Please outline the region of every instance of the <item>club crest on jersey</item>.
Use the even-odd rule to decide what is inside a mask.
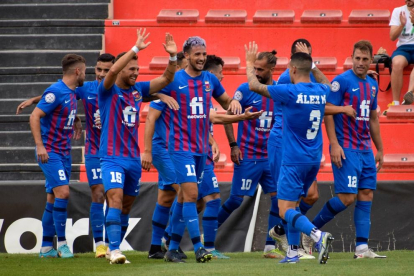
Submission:
[[[49,93],[45,95],[45,101],[48,103],[52,103],[54,102],[56,98],[54,94],[53,93]]]
[[[377,90],[376,92],[376,87],[374,86],[372,86],[372,97],[375,97]]]
[[[240,91],[236,91],[233,98],[238,101],[241,101],[243,97],[243,95]]]
[[[207,92],[211,91],[210,85],[209,81],[205,81],[205,91]]]
[[[134,98],[135,101],[138,101],[142,99],[142,97],[141,93],[137,91],[133,91],[132,94]]]
[[[336,92],[339,91],[340,87],[340,86],[339,82],[335,81],[332,83],[332,87],[331,90],[332,92]]]

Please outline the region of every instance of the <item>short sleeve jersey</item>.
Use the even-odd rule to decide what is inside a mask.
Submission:
[[[277,147],[282,147],[282,120],[283,122],[282,113],[282,107],[280,102],[275,101],[274,104],[274,121],[275,121],[270,133],[269,137],[268,144],[270,144]],[[289,74],[289,69],[286,69],[280,76],[277,82],[277,84],[291,84],[291,82]],[[311,81],[312,82],[316,83],[316,80],[314,76],[311,71],[310,77]]]
[[[85,156],[99,156],[99,147],[101,131],[100,127],[95,124],[95,120],[100,114],[98,103],[98,90],[99,82],[96,80],[89,82],[85,82],[83,86],[76,88],[75,92],[77,100],[82,100],[85,112],[86,130],[85,152]]]
[[[239,121],[238,126],[237,143],[243,155],[243,160],[249,160],[253,161],[264,160],[268,159],[267,150],[267,143],[271,129],[274,124],[274,104],[271,99],[269,99],[249,90],[248,83],[242,83],[234,94],[234,99],[238,100],[240,103],[244,112],[247,107],[252,107],[252,112],[256,112],[262,110],[264,111],[258,119]],[[276,81],[272,83],[276,86]]]
[[[168,148],[170,152],[189,152],[195,155],[204,155],[208,154],[209,144],[208,139],[208,135],[210,127],[209,118],[211,97],[219,98],[225,91],[217,78],[211,73],[204,71],[197,77],[191,77],[183,69],[175,73],[174,81],[160,92],[169,95],[177,101],[180,107],[178,111],[172,110],[169,122],[169,130]]]
[[[161,101],[159,100],[155,100],[157,101],[152,101],[150,104],[150,108],[153,108],[159,111],[161,111],[161,113],[160,117],[156,120],[155,125],[155,129],[152,142],[154,146],[155,143],[156,144],[161,146],[165,148],[167,148],[168,144],[169,126],[168,125],[171,114],[169,113],[171,112],[167,105]]]
[[[400,7],[394,8],[389,25],[392,26],[399,26],[401,25],[400,16],[400,12],[404,12],[407,19],[407,21],[401,33],[398,38],[397,45],[397,47],[404,45],[414,44],[414,28],[412,23],[411,22],[410,17],[410,13],[406,5],[403,6]]]
[[[102,81],[98,89],[98,94],[99,108],[101,113],[102,129],[100,143],[100,157],[128,158],[133,159],[140,158],[140,153],[138,141],[139,114],[143,97],[149,97],[150,82],[139,82],[127,89],[121,89],[115,84],[107,91],[103,85],[104,81]]]
[[[330,88],[326,85],[317,83],[299,83],[295,84],[276,85],[268,86],[268,90],[273,100],[282,103],[283,121],[283,146],[282,165],[315,165],[319,164],[322,156],[322,132],[320,128],[325,110],[326,98]]]
[[[47,152],[53,152],[69,156],[71,148],[71,143],[70,141],[73,135],[73,125],[75,120],[77,109],[77,103],[75,93],[75,91],[70,89],[63,81],[60,80],[46,89],[37,105],[37,107],[47,115],[40,119],[41,127],[41,134],[43,143]]]
[[[332,91],[328,97],[327,102],[337,106],[341,106],[352,105],[357,113],[356,120],[343,114],[334,115],[335,129],[338,141],[342,148],[354,151],[371,151],[372,147],[371,145],[370,128],[369,119],[370,121],[370,110],[377,110],[377,100],[378,86],[376,81],[368,75],[365,80],[356,76],[352,69],[342,74],[338,75],[332,82]]]

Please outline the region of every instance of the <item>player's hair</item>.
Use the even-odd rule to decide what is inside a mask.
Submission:
[[[64,56],[61,62],[62,66],[62,69],[64,74],[74,65],[79,63],[83,63],[86,64],[86,62],[85,58],[79,55],[73,54],[68,54]]]
[[[197,45],[206,47],[206,43],[205,40],[200,37],[196,36],[192,36],[194,37],[190,37],[184,42],[183,47],[183,52],[185,53],[189,53],[192,47]]]
[[[311,70],[312,66],[312,61],[313,63],[312,57],[308,54],[300,52],[296,53],[291,56],[291,62],[290,60],[291,65],[295,66],[300,73],[305,74],[309,74]]]
[[[275,50],[270,51],[272,52],[260,52],[257,58],[257,60],[261,60],[265,58],[267,59],[267,64],[271,65],[272,67],[276,66],[277,60],[277,56],[276,58],[277,51]]]
[[[185,57],[183,52],[181,51],[182,52],[178,52],[177,55],[177,65],[180,66],[181,66],[182,62]]]
[[[202,70],[207,71],[214,69],[219,66],[219,65],[224,66],[224,62],[223,59],[215,55],[207,55],[206,64],[205,62],[204,69]]]
[[[360,49],[359,50],[364,52],[368,51],[371,57],[373,53],[373,48],[371,42],[367,40],[360,40],[354,44],[353,54],[354,54],[356,49]]]
[[[298,39],[294,41],[291,47],[291,55],[295,54],[296,52],[296,44],[301,42],[301,43],[305,44],[308,48],[311,48],[311,45],[309,41],[305,39],[301,38],[302,39]]]
[[[119,54],[118,54],[116,58],[115,59],[114,63],[118,61],[121,57],[127,53],[128,52],[123,52]],[[132,60],[138,60],[138,58],[136,54],[134,54],[134,57],[133,55]]]
[[[110,62],[114,63],[115,62],[115,58],[112,54],[108,53],[103,53],[105,54],[101,54],[97,59],[97,62],[101,61],[102,62]]]

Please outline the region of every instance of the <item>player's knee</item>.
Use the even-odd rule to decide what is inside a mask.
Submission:
[[[318,201],[319,197],[319,193],[316,191],[317,192],[308,193],[307,197],[302,200],[309,205],[313,205]]]
[[[196,202],[197,200],[198,195],[197,191],[189,191],[185,193],[184,194],[184,201],[187,202]]]
[[[158,196],[158,200],[157,200],[159,205],[166,207],[171,207],[174,201],[175,197],[175,193],[169,193],[167,194],[159,194]]]
[[[355,194],[340,194],[339,197],[341,201],[344,205],[348,207],[348,206],[352,205],[355,201],[357,197],[357,195]]]
[[[403,58],[394,58],[392,61],[392,65],[393,73],[398,71],[402,71],[407,65],[407,61]]]
[[[372,201],[373,199],[373,190],[369,189],[362,189],[358,191],[358,200],[361,201]]]

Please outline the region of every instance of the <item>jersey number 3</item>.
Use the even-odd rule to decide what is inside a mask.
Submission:
[[[307,134],[306,136],[308,140],[314,140],[318,132],[320,125],[321,114],[320,110],[312,110],[311,114],[310,112],[310,117],[309,121],[313,122],[312,123],[312,127],[307,130]]]

